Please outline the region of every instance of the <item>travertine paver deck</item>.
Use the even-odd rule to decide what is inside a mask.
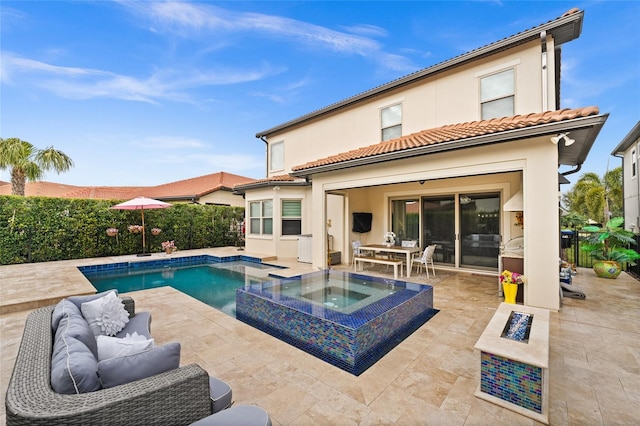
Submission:
[[[497,295],[495,278],[462,273],[450,274],[434,285],[434,306],[442,311],[359,377],[355,377],[236,320],[186,295],[167,287],[132,293],[138,310],[149,310],[153,313],[152,333],[159,344],[171,341],[182,342],[182,363],[196,362],[213,374],[230,383],[236,404],[256,404],[270,412],[274,425],[315,425],[430,424],[440,425],[535,424],[534,421],[475,397],[479,371],[479,354],[472,348],[501,301]],[[550,389],[550,422],[554,425],[634,425],[640,412],[640,283],[624,274],[614,281],[596,278],[591,270],[581,268],[573,283],[587,293],[587,300],[565,299],[560,312],[551,312]],[[67,274],[54,272],[69,266],[65,261],[29,265],[23,278],[12,266],[0,266],[1,296],[32,292],[32,296],[48,293],[47,288],[65,289],[67,280],[75,280]],[[1,346],[1,390],[5,394],[28,309],[0,314]],[[310,265],[282,260],[300,271],[311,270]],[[70,282],[68,288],[75,290],[79,282]],[[438,280],[447,273],[438,270]],[[34,278],[49,283],[33,283]],[[411,280],[424,281],[424,275]],[[92,260],[104,264],[106,259]],[[16,285],[30,289],[17,290]]]

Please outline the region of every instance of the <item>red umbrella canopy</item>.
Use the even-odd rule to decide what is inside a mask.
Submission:
[[[154,209],[171,207],[172,205],[169,203],[145,197],[140,196],[133,199],[116,205],[111,207],[111,209],[134,210]]]

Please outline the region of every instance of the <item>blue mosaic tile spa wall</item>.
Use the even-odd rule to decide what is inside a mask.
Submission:
[[[359,322],[359,310],[341,319],[342,323],[325,319],[284,305],[241,289],[236,292],[236,318],[327,362],[352,374],[359,375],[376,362],[385,354],[439,311],[433,309],[433,289],[425,285],[427,289],[398,304],[397,300],[379,301],[384,308],[374,319]],[[399,293],[395,293],[390,299],[404,297]],[[323,312],[325,318],[331,316],[331,312]],[[312,308],[317,310],[324,311],[324,308]],[[379,305],[369,309],[380,309]]]
[[[489,353],[481,352],[481,391],[516,405],[538,413],[542,413],[543,369]]]

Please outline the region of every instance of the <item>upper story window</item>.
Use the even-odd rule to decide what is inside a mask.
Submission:
[[[264,200],[262,201],[258,201],[250,202],[249,209],[249,233],[255,235],[273,235],[273,200]]]
[[[515,92],[514,69],[509,69],[490,75],[486,76],[480,79],[481,111],[481,119],[485,120],[487,119],[511,116],[515,115]]]
[[[301,235],[301,224],[302,220],[301,209],[301,200],[282,200],[282,235]]]
[[[285,142],[281,141],[270,144],[269,149],[270,150],[269,155],[269,167],[270,171],[278,171],[284,169],[284,143]]]
[[[381,140],[384,141],[396,138],[402,136],[402,107],[400,103],[392,106],[381,109]]]
[[[637,158],[636,149],[633,149],[631,152],[631,177],[634,178],[636,177],[637,173]]]

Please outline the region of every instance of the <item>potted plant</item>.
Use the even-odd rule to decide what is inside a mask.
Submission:
[[[512,272],[508,270],[503,270],[499,278],[501,283],[502,283],[504,296],[505,298],[505,303],[516,304],[516,299],[518,288],[518,286],[524,284],[525,280],[524,276],[518,273]]]
[[[175,245],[174,241],[165,241],[161,243],[162,248],[166,253],[168,255],[177,250],[177,248]]]
[[[631,244],[636,244],[633,233],[622,228],[624,220],[622,217],[615,217],[608,221],[604,227],[587,226],[582,229],[591,233],[585,240],[586,244],[582,245],[581,250],[589,254],[594,259],[593,268],[597,276],[605,278],[617,278],[622,269],[621,263],[625,262],[635,265],[635,261],[640,259],[640,254],[635,250],[627,247]]]
[[[384,235],[384,242],[387,247],[390,247],[394,245],[395,243],[396,237],[395,233],[391,232],[386,232]]]
[[[119,229],[111,227],[113,228],[107,228],[106,233],[108,236],[112,237],[117,236],[118,232],[118,230]]]

